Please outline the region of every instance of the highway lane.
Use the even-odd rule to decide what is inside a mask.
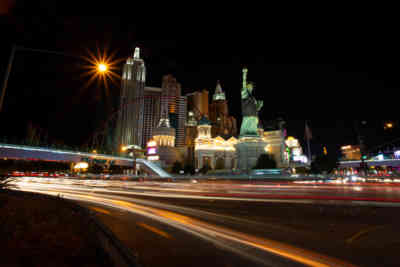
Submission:
[[[223,257],[217,262],[227,261],[229,266],[257,265],[274,266],[351,266],[343,261],[328,257],[316,252],[303,249],[267,238],[266,235],[259,235],[244,230],[251,226],[261,227],[288,232],[297,233],[298,231],[274,224],[266,225],[233,216],[170,204],[152,200],[147,200],[107,193],[97,193],[62,187],[57,188],[57,185],[33,183],[20,184],[23,190],[56,195],[62,194],[63,197],[83,202],[90,208],[97,212],[110,227],[117,220],[126,222],[114,225],[114,229],[126,228],[123,232],[129,233],[133,231],[133,238],[137,231],[132,229],[131,225],[135,225],[139,228],[168,239],[170,246],[183,246],[190,247],[196,252],[199,240],[202,248],[209,262],[214,258],[216,253],[220,255],[224,251],[228,252],[229,257]],[[122,210],[130,214],[117,214],[114,209]],[[176,263],[176,259],[181,259],[179,252],[172,262]],[[252,264],[244,264],[244,261],[250,261]],[[104,219],[111,214],[112,219]],[[192,257],[191,261],[196,261],[196,257]],[[142,254],[147,255],[143,250]],[[122,233],[122,237],[127,236]]]
[[[316,183],[308,184],[301,184],[293,182],[276,182],[272,183],[260,182],[256,183],[214,182],[201,183],[195,182],[156,182],[152,181],[146,182],[101,180],[58,179],[52,178],[18,178],[18,182],[38,183],[51,185],[67,189],[92,190],[101,190],[114,193],[122,192],[134,195],[143,195],[165,197],[195,198],[204,199],[210,198],[215,199],[238,199],[242,200],[261,201],[272,199],[298,202],[333,201],[362,201],[369,205],[374,204],[370,202],[400,203],[400,184],[374,183],[357,183],[335,184]]]
[[[196,258],[196,253],[192,254],[183,249],[171,250],[169,244],[173,247],[196,248],[199,241],[203,250],[202,259],[208,258],[211,263],[217,251],[227,251],[228,257],[220,257],[219,263],[225,262],[229,266],[241,266],[249,264],[235,265],[235,262],[251,261],[252,264],[271,265],[270,260],[275,258],[283,248],[285,253],[296,256],[318,258],[322,255],[328,255],[364,266],[381,266],[381,258],[386,260],[385,266],[398,266],[397,253],[400,242],[397,227],[399,220],[394,214],[394,208],[382,208],[382,206],[398,206],[398,203],[382,202],[359,201],[332,201],[316,199],[288,199],[246,198],[246,194],[251,194],[260,189],[271,188],[270,192],[282,190],[295,193],[297,189],[305,189],[311,194],[313,189],[318,193],[335,191],[331,185],[310,186],[287,184],[283,186],[279,184],[229,184],[165,183],[153,182],[89,181],[26,178],[18,180],[17,184],[24,190],[63,196],[83,203],[96,212],[111,229],[135,251],[139,250],[147,262],[153,262],[152,250],[137,244],[147,244],[147,238],[153,234],[163,239],[168,239],[160,253],[165,257],[184,258],[188,260],[183,266],[191,259],[197,262],[205,262]],[[390,189],[386,186],[368,185],[370,192],[383,198]],[[339,185],[337,191],[360,192],[351,188],[359,185]],[[240,196],[229,196],[227,191],[240,189]],[[139,241],[132,243],[127,236],[142,236]],[[281,254],[271,266],[278,266],[284,258]],[[288,267],[302,260],[289,258],[291,262]],[[173,259],[171,266],[181,265]],[[164,236],[180,236],[170,240]],[[115,213],[115,209],[124,211],[124,214]],[[300,248],[306,248],[307,252],[298,252]],[[383,246],[385,250],[379,249],[376,244]],[[394,194],[396,197],[397,188],[393,187]],[[320,266],[319,262],[308,265]],[[360,209],[360,204],[369,206]],[[203,195],[212,193],[219,196]],[[375,236],[373,241],[367,238]],[[369,248],[364,246],[370,242]],[[287,258],[283,266],[287,265]],[[287,244],[292,244],[288,249]]]

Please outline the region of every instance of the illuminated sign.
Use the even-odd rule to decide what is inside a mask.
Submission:
[[[296,147],[292,149],[292,152],[293,156],[300,156],[301,154],[301,149],[298,147]]]
[[[307,163],[308,160],[306,156],[302,155],[298,156],[293,156],[293,161],[299,161],[297,162]]]
[[[78,162],[74,167],[74,169],[87,169],[88,167],[88,163],[86,162]]]
[[[159,160],[159,156],[157,155],[155,156],[149,156],[148,155],[147,160]]]
[[[153,140],[152,140],[147,143],[147,147],[155,147],[157,145],[155,141]]]
[[[148,148],[147,154],[149,155],[153,155],[156,154],[156,148],[154,147],[150,147],[152,148]]]
[[[291,148],[292,147],[298,147],[299,145],[299,144],[298,140],[293,137],[289,136],[285,142],[287,146]]]

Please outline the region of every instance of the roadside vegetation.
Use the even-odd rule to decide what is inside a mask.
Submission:
[[[0,254],[2,266],[113,266],[107,254],[99,247],[93,224],[88,217],[81,213],[81,211],[74,206],[60,199],[56,199],[34,194],[5,190],[0,190],[0,234],[2,247]]]

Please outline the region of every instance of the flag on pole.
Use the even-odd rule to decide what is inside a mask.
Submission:
[[[310,128],[308,126],[307,121],[305,121],[305,138],[307,142],[308,157],[308,161],[310,165],[312,161],[311,149],[310,145],[310,141],[312,138],[312,134]]]
[[[312,134],[310,128],[308,126],[306,121],[305,123],[305,139],[308,140],[312,139]]]

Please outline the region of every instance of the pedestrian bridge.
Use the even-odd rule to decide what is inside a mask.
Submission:
[[[396,167],[400,167],[400,159],[385,159],[381,160],[365,160],[364,162],[369,166],[385,166]],[[349,167],[355,168],[360,167],[361,161],[362,160],[356,160],[354,161],[340,161],[339,163],[339,167],[342,168],[351,168]]]
[[[94,162],[105,163],[122,166],[133,166],[133,159],[131,158],[92,153],[63,150],[39,147],[19,145],[5,144],[0,143],[0,158],[32,160],[54,161],[63,162],[73,162],[75,163],[84,161],[87,162],[89,161]],[[164,177],[170,177],[172,176],[155,163],[142,159],[137,159],[135,163],[150,173],[157,176]]]

